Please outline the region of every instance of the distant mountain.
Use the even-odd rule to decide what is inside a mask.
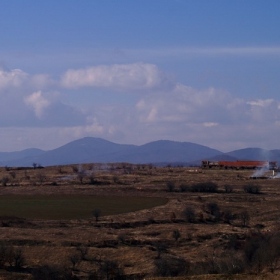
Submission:
[[[48,151],[41,151],[40,153],[33,155],[27,154],[17,158],[8,158],[8,160],[2,159],[0,153],[0,166],[32,166],[33,163],[41,164],[43,166],[57,165],[76,164],[96,162],[118,162],[141,163],[153,163],[164,162],[168,163],[177,162],[183,162],[185,163],[207,157],[211,157],[222,154],[220,151],[196,144],[187,142],[179,142],[163,140],[148,143],[142,146],[118,144],[99,138],[87,137],[69,143],[56,149]]]
[[[4,161],[5,165],[12,166],[32,166],[33,163],[37,163],[43,166],[58,165],[75,164],[95,162],[109,162],[113,154],[124,150],[128,150],[135,146],[131,145],[126,145],[116,144],[106,140],[99,138],[86,137],[81,139],[71,142],[56,149],[52,150],[33,156],[25,157],[5,162]]]
[[[269,150],[257,148],[245,148],[247,149],[242,149],[233,151],[228,153],[226,153],[226,155],[231,156],[239,160],[263,160],[276,161],[280,162],[280,150]]]
[[[120,154],[116,154],[115,161],[120,162],[124,161],[134,163],[151,163],[164,162],[168,163],[177,162],[189,162],[206,157],[212,157],[218,154],[223,154],[220,151],[204,146],[188,142],[180,142],[164,140],[157,141],[151,142],[141,146],[134,147],[132,150],[126,151]]]
[[[139,146],[134,145],[118,144],[100,138],[86,137],[71,142],[58,148],[49,151],[45,151],[38,149],[29,149],[17,152],[3,153],[0,152],[0,166],[30,166],[34,163],[44,166],[89,163],[123,162],[136,163],[150,163],[160,165],[181,165],[185,166],[192,165],[196,166],[201,164],[202,159],[215,161],[224,160],[232,161],[239,160],[276,160],[280,164],[280,150],[265,150],[257,148],[250,148],[238,150],[226,153],[198,144],[187,142],[181,142],[162,140],[152,142]]]
[[[32,149],[21,150],[23,151],[7,152],[0,152],[0,166],[5,166],[5,162],[7,162],[17,160],[22,158],[39,156],[40,155],[46,152],[44,151],[39,149],[31,148]]]

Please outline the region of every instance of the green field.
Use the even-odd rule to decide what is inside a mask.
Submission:
[[[165,204],[168,200],[164,198],[132,197],[111,197],[89,196],[73,196],[75,195],[47,196],[40,195],[34,196],[20,196],[13,195],[9,196],[0,196],[0,216],[15,216],[23,218],[38,219],[49,219],[53,220],[66,219],[84,219],[93,217],[92,213],[94,209],[101,209],[101,216],[125,213],[150,208]]]

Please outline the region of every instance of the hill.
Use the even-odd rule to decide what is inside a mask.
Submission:
[[[135,145],[121,144],[114,143],[100,138],[86,137],[71,142],[50,151],[45,151],[38,149],[31,149],[15,152],[0,152],[0,166],[31,166],[35,163],[47,166],[72,164],[93,163],[126,162],[137,164],[145,164],[150,163],[163,166],[169,164],[173,165],[192,166],[200,165],[201,160],[205,159],[214,161],[225,160],[231,161],[240,160],[274,160],[280,163],[280,150],[266,150],[258,148],[249,148],[236,150],[226,153],[201,145],[189,142],[181,142],[165,140],[154,141],[140,146]]]
[[[220,151],[196,144],[188,142],[181,142],[162,140],[148,143],[140,146],[132,145],[117,144],[103,139],[90,137],[87,137],[71,142],[56,149],[48,151],[41,151],[34,155],[18,153],[13,156],[15,157],[7,156],[2,158],[0,153],[0,166],[32,166],[33,163],[37,163],[44,166],[87,163],[94,162],[99,162],[103,163],[110,162],[149,163],[153,163],[166,162],[166,163],[181,162],[187,163],[195,160],[199,160],[206,157],[210,157],[223,154]]]

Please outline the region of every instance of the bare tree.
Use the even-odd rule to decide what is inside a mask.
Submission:
[[[45,179],[45,177],[42,173],[38,173],[37,178],[40,184],[44,184],[43,183]]]
[[[83,167],[79,167],[78,173],[77,176],[81,184],[83,184],[83,179],[85,178],[86,174],[85,169],[84,171]]]
[[[159,242],[155,242],[154,245],[157,252],[157,254],[156,259],[160,259],[161,258],[161,254],[167,250],[167,245],[165,243],[158,241]]]
[[[97,223],[101,214],[101,210],[97,208],[93,210],[93,216],[95,217],[96,221]]]
[[[241,223],[242,227],[247,227],[249,225],[250,217],[249,213],[246,211],[242,211],[239,216],[240,216]]]
[[[3,177],[1,181],[2,182],[2,186],[5,187],[9,181],[9,178],[7,177]]]
[[[173,230],[172,236],[176,241],[176,243],[181,236],[181,234],[179,230],[178,229],[174,229],[176,230]]]
[[[192,223],[195,222],[195,212],[192,207],[188,206],[184,209],[183,214],[185,218],[188,223]]]
[[[81,255],[79,254],[74,254],[70,256],[69,259],[72,264],[72,269],[74,270],[76,267],[81,261]]]
[[[167,182],[167,191],[170,192],[174,192],[175,188],[175,183],[171,181]]]
[[[10,171],[12,172],[9,172],[10,176],[14,179],[16,178],[16,173],[14,171]]]

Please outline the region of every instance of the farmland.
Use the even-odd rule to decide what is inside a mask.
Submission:
[[[0,275],[6,279],[145,279],[163,276],[178,276],[186,278],[213,277],[224,279],[225,275],[231,279],[258,278],[275,279],[279,277],[280,244],[279,203],[280,196],[279,179],[250,180],[253,171],[239,170],[203,170],[199,168],[167,167],[155,167],[151,165],[111,164],[85,164],[39,168],[0,168],[0,175],[0,228],[1,244]],[[99,213],[95,216],[97,208]]]
[[[151,208],[160,204],[164,204],[167,200],[163,198],[133,197],[109,197],[65,195],[47,196],[42,195],[32,196],[17,196],[15,195],[11,196],[0,196],[0,216],[10,215],[22,218],[35,219],[47,219],[51,220],[72,219],[88,219],[93,217],[93,209],[100,209],[100,215],[110,215],[136,211],[147,208]]]

